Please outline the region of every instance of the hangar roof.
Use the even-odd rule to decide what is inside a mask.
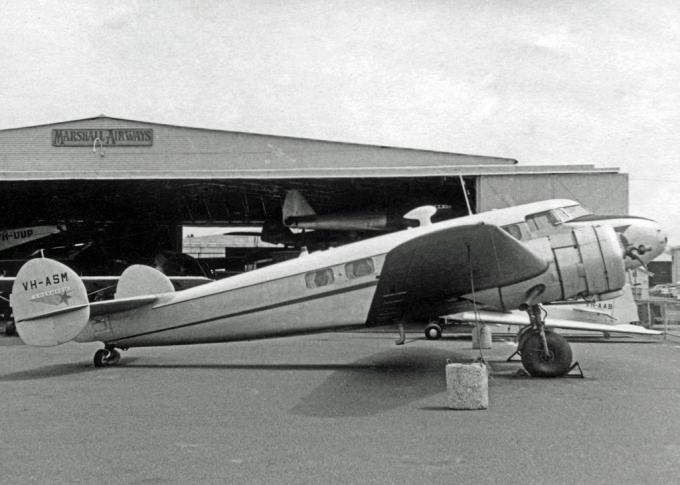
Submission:
[[[90,180],[133,179],[263,179],[428,177],[546,173],[618,173],[617,168],[596,168],[591,165],[562,165],[520,166],[515,159],[393,147],[379,146],[177,126],[101,116],[42,125],[0,130],[0,181],[85,179]]]

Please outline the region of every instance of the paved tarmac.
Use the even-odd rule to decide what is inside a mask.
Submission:
[[[478,356],[467,339],[447,338],[437,342],[418,340],[396,348],[393,333],[322,334],[297,338],[198,346],[134,349],[124,353],[119,367],[94,369],[90,361],[98,345],[70,343],[60,347],[43,349],[25,347],[15,338],[0,337],[0,405],[0,483],[105,483],[154,484],[178,483],[331,484],[366,483],[541,483],[674,483],[680,474],[680,343],[659,341],[579,339],[572,346],[587,378],[539,379],[515,376],[521,364],[504,362],[515,347],[499,341],[485,355],[493,370],[489,385],[490,409],[483,411],[448,410],[444,367],[447,359],[464,363]]]

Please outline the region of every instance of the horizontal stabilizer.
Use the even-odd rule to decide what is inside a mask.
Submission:
[[[49,258],[28,260],[20,269],[13,284],[10,302],[14,315],[17,332],[26,345],[41,346],[54,346],[71,340],[82,331],[89,319],[89,303],[85,286],[77,274],[65,265]]]
[[[130,310],[144,306],[153,303],[157,300],[157,296],[153,295],[149,295],[145,296],[140,296],[121,299],[107,300],[90,303],[90,316],[92,317],[102,315],[106,315]]]
[[[615,324],[584,322],[573,320],[560,319],[547,317],[545,320],[545,326],[549,328],[559,328],[568,330],[589,331],[644,335],[661,335],[662,332],[648,329],[641,326],[626,324]],[[501,312],[479,311],[477,312],[467,311],[448,316],[449,319],[464,321],[473,323],[478,322],[490,324],[511,325],[519,325],[524,326],[529,325],[529,318],[527,314],[523,312],[509,312],[507,313]]]

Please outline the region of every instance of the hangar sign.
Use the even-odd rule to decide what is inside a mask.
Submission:
[[[65,146],[69,147],[84,146],[92,147],[96,140],[98,144],[100,141],[103,146],[153,146],[153,129],[149,128],[138,129],[120,128],[115,129],[52,129],[52,146]]]

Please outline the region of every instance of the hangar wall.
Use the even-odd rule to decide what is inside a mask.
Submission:
[[[477,189],[477,205],[479,212],[546,199],[562,198],[576,200],[596,214],[606,215],[613,214],[628,214],[629,208],[628,185],[628,174],[618,173],[548,173],[544,174],[527,174],[483,175],[478,178]]]
[[[355,173],[370,168],[404,167],[417,168],[449,166],[513,165],[517,160],[441,152],[324,141],[288,137],[182,127],[114,118],[102,115],[98,117],[16,129],[0,130],[0,170],[3,179],[96,178],[140,178],[152,176],[158,178],[230,176],[235,177],[265,177],[272,172],[277,177],[314,175],[314,170],[322,169]],[[101,143],[93,143],[97,137]]]

